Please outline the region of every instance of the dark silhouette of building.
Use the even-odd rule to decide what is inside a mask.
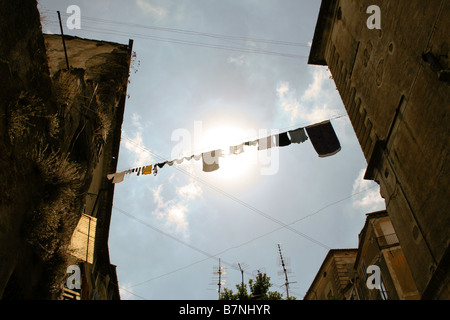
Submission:
[[[61,35],[43,35],[36,0],[0,1],[0,120],[0,266],[0,298],[5,300],[34,299],[58,299],[69,275],[66,271],[69,266],[76,265],[81,269],[81,290],[65,290],[63,298],[96,299],[120,299],[116,270],[109,257],[108,242],[114,187],[106,176],[116,170],[132,51],[132,40],[127,45],[65,36],[65,47]]]
[[[422,299],[450,299],[449,252],[450,216],[447,209],[450,205],[449,142],[450,86],[448,77],[449,61],[449,23],[450,2],[445,0],[412,1],[322,0],[308,63],[314,65],[328,66],[335,82],[368,164],[364,179],[374,180],[379,184],[382,196]],[[368,27],[367,20],[373,18],[372,13],[366,9],[375,4],[379,9],[380,29]]]

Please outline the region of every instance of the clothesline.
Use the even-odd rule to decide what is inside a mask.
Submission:
[[[266,150],[275,147],[286,147],[293,143],[300,144],[309,139],[313,146],[319,157],[326,157],[334,155],[341,150],[340,144],[330,120],[327,120],[322,122],[308,126],[253,140],[229,147],[228,155],[237,155],[244,152],[244,146],[257,146],[258,150]],[[212,172],[219,169],[219,158],[225,156],[222,149],[216,149],[196,155],[193,155],[169,161],[160,162],[134,168],[119,172],[108,174],[106,177],[114,183],[118,183],[122,182],[127,174],[146,175],[157,175],[158,171],[166,165],[171,166],[174,164],[181,164],[183,161],[198,160],[202,159],[203,167],[203,172]]]

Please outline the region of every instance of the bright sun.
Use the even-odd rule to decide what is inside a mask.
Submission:
[[[254,173],[257,165],[256,154],[255,152],[256,148],[251,146],[243,146],[243,152],[236,154],[230,154],[230,147],[239,145],[247,141],[248,138],[254,138],[248,130],[244,130],[233,126],[219,126],[205,131],[201,141],[201,149],[208,151],[220,149],[222,150],[224,156],[219,158],[219,169],[209,174],[213,174],[215,178],[222,180],[228,180],[245,179],[249,178],[252,173]]]

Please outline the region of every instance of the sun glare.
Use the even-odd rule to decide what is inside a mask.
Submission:
[[[230,126],[221,126],[219,127],[215,127],[209,130],[205,130],[204,135],[201,140],[201,149],[210,151],[220,149],[223,156],[219,158],[219,169],[209,174],[214,175],[215,178],[223,180],[235,180],[248,179],[257,168],[257,162],[255,150],[255,147],[251,146],[242,146],[242,148],[237,149],[237,153],[230,153],[230,147],[238,146],[245,142],[247,138],[254,138],[249,131]]]

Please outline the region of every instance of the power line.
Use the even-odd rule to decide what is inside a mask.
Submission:
[[[116,30],[112,30],[100,28],[94,28],[84,27],[83,30],[84,30],[96,33],[107,34],[113,35],[130,37],[156,41],[199,47],[217,49],[227,51],[250,53],[277,56],[298,59],[306,59],[309,57],[301,55],[284,53],[272,51],[257,49],[241,47],[236,47],[217,44],[211,44],[200,42],[191,41],[172,38],[168,38],[136,33],[122,31]]]
[[[291,231],[312,242],[328,250],[332,248],[315,239],[293,228],[279,220],[264,212],[247,203],[232,195],[203,179],[183,169],[178,166],[173,166],[178,170],[188,175],[194,179],[206,185],[215,191],[227,197],[236,202],[267,219],[272,221]],[[130,143],[134,144],[138,147],[154,155],[163,161],[167,160],[146,148],[134,143],[131,139],[124,137],[126,139],[130,141]]]
[[[129,32],[120,30],[113,30],[90,26],[83,26],[82,30],[98,33],[107,34],[137,38],[172,43],[200,47],[218,49],[222,50],[261,54],[300,59],[307,59],[307,56],[272,51],[249,47],[239,47],[193,41],[156,36],[147,34],[141,34],[133,32]],[[247,41],[260,43],[282,45],[309,47],[305,44],[291,42],[253,38],[240,37],[206,33],[202,32],[197,32],[189,30],[147,26],[136,24],[125,23],[87,17],[83,17],[83,19],[101,23],[109,23],[155,30],[174,32],[187,35],[195,35],[213,38],[226,41],[235,40]],[[52,24],[56,22],[50,20],[48,24]]]
[[[146,280],[135,284],[126,288],[129,288],[135,287],[149,282],[163,277],[177,272],[188,268],[199,263],[206,261],[212,257],[216,257],[225,253],[231,250],[239,248],[259,239],[264,237],[277,231],[282,229],[284,227],[280,227],[238,245],[230,247],[214,255],[209,256],[206,258],[192,263],[185,266],[160,275]],[[312,213],[304,216],[301,218],[293,221],[289,224],[293,224],[305,219],[313,216],[317,214],[327,208],[349,199],[357,195],[367,192],[376,187],[374,186],[369,188],[355,193],[351,195],[338,200],[328,204],[324,206]],[[165,232],[155,227],[151,228],[163,234],[168,235]],[[127,214],[125,215],[134,219],[134,215]],[[112,208],[117,209],[117,206]],[[123,213],[123,211],[118,211]],[[179,242],[184,242],[180,240]],[[245,272],[249,274],[246,270]],[[170,237],[173,238],[173,236]]]
[[[202,32],[184,29],[171,28],[146,25],[134,23],[125,22],[109,20],[105,19],[83,16],[83,21],[87,20],[94,23],[107,24],[132,27],[145,29],[152,30],[168,32],[181,34],[207,37],[216,39],[220,39],[251,42],[271,44],[288,46],[307,47],[311,46],[307,43],[303,43],[287,41],[268,39],[257,38],[240,36],[233,36],[221,34],[213,33]],[[50,10],[44,9],[43,12],[50,13],[55,13]]]
[[[222,259],[216,257],[220,254],[213,255],[203,250],[184,241],[158,228],[148,223],[141,219],[140,219],[124,210],[117,207],[118,206],[113,206],[113,208],[128,217],[155,231],[160,233],[174,240],[175,241],[180,243],[208,257],[209,258],[190,264],[189,266],[183,267],[169,273],[170,274],[206,260],[212,258],[222,262],[227,265],[232,267],[232,264],[227,262]],[[164,276],[164,275],[154,278],[135,284],[131,286],[127,287],[128,289],[148,282]]]

